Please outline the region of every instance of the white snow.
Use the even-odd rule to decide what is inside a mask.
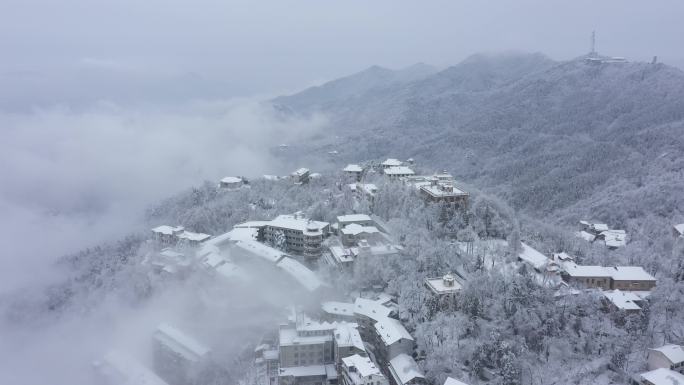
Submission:
[[[682,346],[673,344],[668,344],[657,348],[653,348],[649,350],[660,352],[673,364],[676,364],[684,362],[684,349]]]
[[[356,164],[349,164],[342,170],[346,172],[350,172],[357,173],[362,172],[362,168],[358,165]]]
[[[684,384],[684,375],[669,369],[659,368],[654,370],[640,374],[640,377],[645,380],[650,384],[657,385],[680,385]]]
[[[355,367],[357,372],[363,377],[368,377],[374,375],[379,375],[382,373],[380,371],[371,360],[370,358],[361,356],[357,354],[347,357],[341,359],[348,368]]]
[[[183,226],[179,226],[175,227],[166,225],[162,225],[152,229],[152,232],[161,234],[166,235],[172,235],[179,232],[184,230]]]
[[[540,270],[544,268],[549,261],[549,260],[545,255],[523,242],[521,242],[522,246],[522,250],[519,255],[519,258],[534,267],[535,269]]]
[[[378,335],[380,335],[385,345],[388,346],[402,339],[413,340],[413,338],[400,321],[385,316],[377,321],[374,326]]]
[[[393,167],[390,167],[384,170],[385,175],[413,175],[415,174],[413,170],[408,167],[404,166],[397,166]]]
[[[641,310],[641,308],[636,302],[641,301],[641,298],[633,293],[629,292],[625,292],[618,290],[611,291],[607,291],[603,293],[605,297],[609,299],[618,309],[625,310]]]
[[[390,360],[389,367],[391,373],[398,383],[398,385],[403,385],[416,378],[424,378],[424,375],[423,375],[414,359],[410,356],[404,353],[403,353]]]
[[[468,385],[468,384],[448,376],[444,383],[444,385]]]
[[[287,273],[309,291],[312,292],[323,286],[323,284],[314,272],[309,269],[308,268],[292,258],[284,257],[277,264],[277,266]]]
[[[354,306],[354,310],[355,314],[359,314],[367,317],[373,320],[378,321],[384,318],[387,318],[394,309],[390,307],[384,305],[382,301],[377,300],[373,300],[359,297],[355,301]]]
[[[167,385],[167,383],[157,376],[154,372],[128,356],[118,351],[113,350],[106,353],[101,362],[96,362],[95,365],[99,372],[107,379],[107,383],[113,384],[138,385]]]
[[[339,216],[338,215],[337,220],[339,223],[346,223],[363,222],[372,221],[372,220],[369,215],[365,214],[349,214],[345,215]]]

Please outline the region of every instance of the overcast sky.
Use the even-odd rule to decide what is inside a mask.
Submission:
[[[63,0],[59,1],[5,0],[0,3],[0,72],[16,94],[8,98],[30,102],[42,83],[70,94],[79,82],[93,88],[113,86],[105,81],[94,82],[91,78],[100,78],[103,71],[126,74],[126,81],[164,82],[179,76],[186,81],[199,75],[204,82],[191,92],[226,95],[244,95],[285,92],[354,72],[374,64],[396,68],[420,62],[442,66],[456,63],[471,54],[484,51],[519,50],[545,53],[555,59],[572,58],[588,51],[590,31],[597,30],[597,47],[601,53],[646,61],[657,55],[664,62],[684,68],[684,52],[682,48],[684,2],[680,0],[639,1],[635,0],[573,1],[532,0],[488,1],[414,1],[392,0],[363,1],[277,0],[262,1],[208,0],[189,1],[167,0]],[[77,90],[87,97],[92,90]],[[121,84],[121,78],[113,77],[112,83]]]

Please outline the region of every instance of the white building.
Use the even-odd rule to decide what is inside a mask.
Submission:
[[[420,183],[419,188],[422,195],[427,201],[435,203],[445,203],[462,208],[467,208],[469,199],[469,194],[455,187],[450,174],[438,174],[432,177],[431,177],[428,183]]]
[[[519,259],[533,267],[537,271],[542,272],[550,261],[545,255],[523,242],[521,242],[522,248],[518,256]]]
[[[279,332],[279,385],[319,385],[333,382],[338,378],[334,363],[335,361],[334,352],[333,331],[337,328],[337,323],[319,322],[313,320],[302,314],[295,313],[292,320],[286,325],[281,325]]]
[[[342,385],[390,385],[387,379],[375,365],[370,358],[356,354],[342,359],[342,364],[340,369],[342,381],[343,381]]]
[[[669,369],[684,374],[684,349],[682,346],[673,344],[669,344],[656,348],[648,349],[648,369],[653,370],[661,368]]]
[[[275,265],[282,270],[297,282],[309,292],[314,292],[325,286],[315,273],[299,262],[289,257],[284,257]]]
[[[344,174],[348,181],[353,182],[358,182],[361,180],[363,172],[363,168],[360,166],[356,164],[348,164],[343,170]]]
[[[426,287],[435,295],[440,296],[446,296],[453,295],[460,291],[462,287],[461,283],[457,281],[455,276],[451,273],[446,273],[443,277],[433,278],[426,278],[425,283]]]
[[[389,167],[384,169],[384,174],[389,177],[390,180],[398,180],[399,178],[408,177],[416,174],[411,168],[404,166],[397,166],[395,167]]]
[[[325,237],[329,234],[330,228],[329,223],[309,220],[301,214],[296,213],[292,215],[280,215],[273,220],[265,223],[263,233],[265,241],[281,249],[313,259],[320,257],[322,250],[322,244]]]
[[[240,177],[228,176],[220,180],[219,187],[222,188],[226,189],[231,190],[239,189],[243,184],[243,179]]]
[[[321,308],[324,314],[325,315],[330,318],[334,318],[346,320],[354,320],[354,303],[350,303],[334,301],[326,301],[321,304]]]
[[[400,354],[389,361],[388,370],[391,376],[392,384],[395,385],[411,385],[424,384],[426,381],[422,372],[413,358],[407,354]]]

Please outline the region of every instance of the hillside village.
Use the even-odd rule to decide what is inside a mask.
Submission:
[[[437,385],[498,384],[551,383],[514,359],[535,351],[548,361],[559,339],[595,335],[588,322],[607,322],[629,334],[608,335],[603,324],[598,342],[588,339],[576,348],[596,353],[595,367],[582,374],[600,373],[599,368],[608,368],[617,379],[640,385],[684,384],[684,338],[676,324],[661,346],[633,346],[632,352],[614,344],[634,333],[641,335],[654,305],[650,298],[660,285],[650,266],[582,263],[588,258],[574,253],[588,247],[596,253],[611,253],[628,245],[626,231],[610,229],[609,225],[581,220],[576,233],[566,234],[568,249],[537,250],[533,240],[523,239],[518,225],[507,223],[492,205],[478,201],[447,171],[418,172],[415,160],[390,159],[345,165],[336,175],[322,175],[301,167],[287,176],[266,176],[253,180],[236,176],[222,178],[211,194],[227,197],[271,184],[290,185],[294,195],[319,183],[329,213],[309,207],[234,223],[227,232],[212,234],[190,231],[191,223],[165,223],[154,227],[141,248],[151,281],[178,281],[196,274],[220,281],[226,288],[258,286],[261,274],[297,287],[300,294],[296,303],[282,307],[280,324],[261,325],[271,330],[253,342],[252,368],[239,383],[259,385]],[[209,382],[227,374],[225,365],[212,356],[211,347],[193,337],[195,331],[161,323],[152,337],[154,368],[147,368],[119,351],[112,351],[96,363],[97,371],[114,385],[122,377],[133,383],[178,385]],[[513,322],[532,316],[526,308],[536,302],[546,304],[537,327],[514,326],[522,339],[519,347],[504,342],[490,312],[496,311]],[[410,259],[422,278],[415,282],[388,281],[389,267]],[[420,227],[412,228],[410,215],[398,224],[389,214],[408,205],[422,214]],[[416,248],[414,235],[444,245],[444,250]],[[513,296],[501,301],[495,293],[498,285],[513,285]],[[673,242],[684,242],[684,225],[673,225]],[[251,210],[271,206],[267,201],[250,202]],[[477,337],[490,342],[468,347]],[[574,336],[560,337],[566,327],[574,331]],[[441,261],[426,253],[446,253]],[[456,370],[435,367],[443,362]],[[585,312],[596,312],[587,321]],[[395,266],[393,272],[407,272]]]

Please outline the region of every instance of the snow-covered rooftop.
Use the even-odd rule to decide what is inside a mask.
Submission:
[[[236,278],[243,281],[250,281],[250,277],[245,270],[233,263],[225,263],[218,265],[215,270],[221,276],[230,279]]]
[[[461,196],[470,195],[452,185],[447,185],[449,186],[443,184],[439,185],[425,184],[421,184],[420,189],[426,192],[435,197],[442,197]]]
[[[440,294],[447,294],[454,293],[462,289],[462,285],[458,282],[452,274],[448,274],[444,277],[432,278],[426,278],[426,283],[435,293]],[[453,285],[449,286],[445,285],[445,278],[449,281],[453,280]]]
[[[684,223],[680,224],[678,224],[674,225],[674,229],[678,232],[680,236],[684,235]]]
[[[444,383],[444,385],[468,385],[468,384],[448,376]]]
[[[325,365],[311,365],[307,366],[303,366],[289,367],[280,368],[279,377],[286,377],[290,376],[297,377],[322,376],[326,376],[326,369]]]
[[[550,261],[545,255],[523,242],[521,242],[522,246],[522,250],[519,254],[519,258],[524,261],[531,265],[536,269],[541,270]]]
[[[380,370],[375,365],[369,357],[364,357],[357,354],[351,355],[353,356],[346,357],[342,359],[344,365],[350,368],[355,367],[358,374],[363,377],[368,377],[374,375],[381,375]],[[360,384],[364,383],[361,380]]]
[[[158,327],[154,334],[154,338],[159,342],[186,359],[193,361],[198,361],[202,359],[211,350],[200,343],[177,329],[167,324],[163,323],[158,326]]]
[[[362,226],[353,222],[352,224],[345,226],[341,231],[342,234],[355,236],[364,233],[368,234],[379,233],[379,230],[374,226]]]
[[[641,301],[641,298],[635,294],[630,292],[625,292],[618,290],[611,291],[607,291],[603,293],[605,297],[613,303],[618,309],[625,310],[640,310],[641,308],[636,302]]]
[[[356,164],[348,164],[343,170],[343,171],[348,172],[352,172],[356,173],[358,172],[362,172],[362,167]]]
[[[622,247],[626,245],[626,232],[623,230],[609,230],[599,233],[604,239],[605,244],[607,247],[614,248]]]
[[[279,250],[256,241],[250,240],[239,240],[234,243],[235,247],[239,250],[259,257],[266,261],[276,264],[275,263],[286,257],[285,253]]]
[[[298,169],[292,173],[293,176],[297,176],[299,177],[303,176],[308,173],[310,172],[310,170],[306,168],[300,168]]]
[[[384,318],[388,317],[394,309],[390,307],[384,305],[381,301],[358,297],[355,301],[354,306],[354,310],[355,314],[359,314],[367,317],[373,320],[377,321]]]
[[[386,169],[385,169],[384,173],[387,175],[413,175],[415,174],[413,170],[408,167],[404,166],[394,166]]]
[[[580,231],[576,233],[577,237],[581,238],[589,242],[593,242],[594,241],[596,237],[592,234],[588,232],[584,231]]]
[[[365,351],[365,347],[363,341],[357,328],[359,326],[355,323],[351,323],[343,322],[338,324],[337,328],[334,331],[334,336],[337,346],[346,347],[354,347],[359,350]]]
[[[279,344],[282,346],[300,345],[315,344],[319,344],[324,343],[328,341],[332,341],[333,335],[330,333],[315,335],[298,335],[296,328],[281,328],[279,331]]]
[[[179,232],[184,230],[184,227],[180,226],[175,226],[162,225],[152,229],[152,232],[161,234],[166,235],[172,235]]]
[[[345,215],[339,216],[338,215],[337,220],[339,223],[349,223],[360,222],[371,221],[371,219],[369,215],[365,214],[349,214]]]
[[[323,286],[323,284],[314,272],[309,269],[308,268],[292,258],[284,257],[276,264],[279,267],[303,286],[309,291],[312,292]]]
[[[323,311],[329,314],[343,316],[354,316],[354,303],[349,303],[333,301],[322,302],[321,306]]]
[[[400,166],[404,163],[400,161],[400,160],[392,158],[389,158],[383,162],[382,163],[383,166],[390,167],[395,167]]]
[[[313,229],[320,231],[329,226],[328,222],[313,221],[298,215],[280,215],[273,220],[267,223],[267,225],[275,227],[295,230],[300,231],[309,231]]]
[[[223,183],[230,184],[240,183],[243,181],[242,178],[238,177],[229,176],[221,179],[222,184]]]
[[[380,335],[384,343],[388,346],[402,339],[414,340],[413,338],[400,321],[389,317],[384,317],[377,321],[374,326],[378,335]]]
[[[198,233],[186,231],[183,231],[182,233],[178,235],[179,240],[180,239],[186,239],[190,241],[202,242],[207,240],[212,237],[210,236],[212,235],[202,233]]]
[[[614,280],[621,280],[644,281],[656,281],[655,277],[646,272],[642,267],[638,266],[620,266],[616,267],[611,268],[613,269],[611,275]]]
[[[405,353],[401,353],[394,358],[390,360],[389,365],[390,371],[400,385],[406,384],[410,381],[416,378],[424,378],[424,376],[413,358]]]
[[[330,246],[329,249],[332,256],[335,262],[339,264],[342,263],[349,263],[354,261],[354,257],[355,253],[353,248],[348,249],[341,246]],[[358,249],[356,252],[358,253]]]
[[[657,348],[653,348],[649,350],[656,351],[662,353],[672,364],[676,364],[684,362],[684,349],[682,346],[673,344],[668,344]]]
[[[640,374],[640,377],[645,380],[650,384],[655,385],[679,385],[684,384],[684,375],[672,370],[663,368],[659,368],[654,370]]]

